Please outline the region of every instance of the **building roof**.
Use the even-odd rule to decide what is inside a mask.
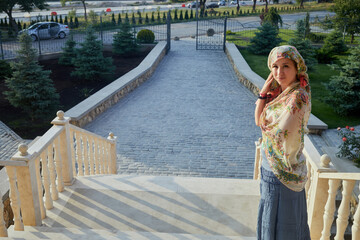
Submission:
[[[0,159],[1,161],[8,160],[16,153],[18,149],[18,145],[22,143],[28,142],[24,140],[2,122],[0,120]]]

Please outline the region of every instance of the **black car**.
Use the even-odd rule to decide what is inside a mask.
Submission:
[[[219,8],[219,7],[218,3],[209,3],[209,4],[205,6],[208,8]]]

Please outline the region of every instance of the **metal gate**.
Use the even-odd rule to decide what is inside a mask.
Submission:
[[[196,34],[196,50],[225,50],[226,34],[226,27],[227,17],[208,19],[199,17],[199,10],[200,9],[196,8],[196,17],[197,21]]]

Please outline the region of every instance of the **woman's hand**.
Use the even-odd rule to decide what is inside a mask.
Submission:
[[[260,94],[266,94],[270,91],[270,87],[273,80],[275,80],[273,76],[272,72],[271,72],[268,77],[264,84],[262,90],[261,88]]]

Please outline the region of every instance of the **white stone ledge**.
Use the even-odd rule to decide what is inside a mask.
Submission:
[[[265,81],[263,78],[254,72],[252,70],[247,63],[237,48],[234,43],[226,43],[226,48],[225,52],[233,67],[237,76],[238,76],[240,82],[241,82],[250,90],[256,95],[258,94],[263,85]],[[324,130],[328,129],[328,125],[312,114],[311,114],[309,119],[308,126],[310,133],[320,134]]]
[[[71,118],[71,123],[81,127],[92,121],[97,116],[113,105],[117,103],[120,99],[140,85],[140,84],[148,79],[156,68],[158,64],[166,54],[166,42],[159,42],[138,66],[132,70],[111,83],[87,98],[66,112],[65,115]]]

